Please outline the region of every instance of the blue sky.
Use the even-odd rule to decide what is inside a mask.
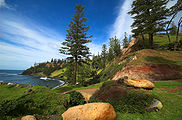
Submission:
[[[89,20],[85,23],[90,26],[88,33],[93,35],[92,39],[92,43],[88,44],[88,46],[93,54],[97,54],[101,49],[103,43],[108,44],[108,39],[116,35],[120,40],[122,40],[124,32],[131,34],[131,30],[130,26],[132,22],[131,17],[127,13],[130,9],[131,3],[132,5],[132,0],[0,0],[0,69],[26,69],[32,65],[36,62],[44,62],[53,58],[65,58],[65,56],[60,54],[58,50],[65,38],[66,31],[74,13],[74,8],[75,4],[81,4],[85,6],[85,16]],[[176,0],[170,2],[169,7],[176,2]]]

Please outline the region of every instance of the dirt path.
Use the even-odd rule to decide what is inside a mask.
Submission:
[[[86,102],[88,102],[89,98],[95,93],[95,91],[99,89],[100,88],[89,88],[85,89],[77,90],[76,91],[81,93],[84,97]]]

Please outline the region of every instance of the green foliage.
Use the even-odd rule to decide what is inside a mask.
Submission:
[[[172,23],[170,33],[171,35],[175,35],[177,31],[177,27],[174,23],[173,21]]]
[[[166,8],[166,5],[168,1],[164,0],[144,0],[146,1],[140,0],[134,0],[132,4],[132,10],[128,13],[133,16],[134,21],[132,25],[130,26],[134,29],[131,31],[135,34],[133,35],[136,36],[145,34],[149,34],[149,42],[150,48],[153,48],[153,34],[160,31],[164,31],[163,25],[164,26],[165,26],[167,22],[165,21],[166,19],[169,15],[169,9]]]
[[[117,101],[116,100],[113,104],[111,101],[111,103],[114,107],[114,108],[117,112],[124,113],[142,113],[146,112],[145,108],[150,106],[154,98],[158,98],[155,96],[150,94],[139,92],[134,91],[130,91],[127,96],[123,97],[121,100]]]
[[[105,81],[111,79],[115,73],[122,69],[130,60],[131,57],[135,55],[135,53],[132,53],[130,54],[124,58],[126,61],[122,63],[119,62],[121,61],[117,61],[113,62],[101,72],[99,73],[100,81]]]
[[[123,48],[127,48],[129,43],[129,41],[127,37],[127,33],[125,31],[124,36],[124,38],[122,44]]]
[[[105,68],[106,64],[107,53],[107,49],[106,44],[103,44],[102,48],[101,57],[102,55],[102,60],[103,68]],[[100,64],[101,64],[101,63],[100,62]]]
[[[64,81],[70,84],[73,84],[73,78],[74,70],[73,63],[69,63],[71,62],[67,63],[65,67],[66,67],[65,71],[64,72],[62,75],[67,79]]]
[[[120,42],[116,37],[117,36],[110,38],[109,41],[109,48],[108,59],[109,63],[112,59],[113,61],[113,58],[117,57],[117,55],[118,57],[121,51],[121,47]]]
[[[142,113],[146,112],[145,108],[151,105],[152,102],[154,98],[159,98],[156,96],[151,94],[140,92],[135,90],[127,89],[126,87],[118,85],[112,81],[107,81],[109,82],[103,83],[103,84],[98,91],[96,91],[94,95],[90,98],[89,103],[96,102],[109,102],[114,108],[116,112],[125,113]],[[100,99],[100,95],[102,96]],[[127,91],[129,92],[126,92]],[[113,95],[114,94],[116,95]]]
[[[87,40],[93,36],[91,35],[89,36],[88,37],[86,32],[87,32],[89,28],[90,27],[83,23],[88,20],[84,16],[84,9],[85,7],[80,5],[76,5],[75,8],[75,14],[73,15],[73,19],[70,23],[69,25],[69,29],[67,31],[65,42],[62,43],[63,47],[61,47],[60,52],[60,53],[71,56],[72,57],[68,57],[72,63],[74,60],[74,75],[73,79],[74,79],[73,83],[76,84],[77,67],[77,63],[79,63],[83,62],[83,60],[89,56],[89,48],[85,45],[90,42],[91,42],[91,40]]]
[[[68,95],[67,102],[65,105],[66,108],[73,107],[71,106],[81,105],[85,103],[85,100],[81,93],[74,91],[72,91],[65,94]]]
[[[23,72],[22,74],[25,75],[40,75],[37,73],[43,73],[44,76],[50,76],[52,72],[56,71],[57,70],[61,69],[61,65],[63,62],[63,60],[58,60],[54,59],[55,60],[53,61],[53,59],[52,60],[53,62],[42,63],[36,64],[35,66],[31,67]]]
[[[45,87],[41,87],[35,86],[32,88],[32,92],[27,92],[29,93],[22,92],[26,89],[30,89],[30,87],[23,88],[19,87],[14,87],[8,88],[7,85],[1,85],[0,88],[1,92],[9,93],[7,94],[0,93],[0,117],[3,116],[6,118],[7,117],[18,117],[23,116],[29,114],[33,114],[41,116],[47,115],[51,115],[63,113],[65,110],[65,106],[64,108],[63,103],[64,97],[61,95],[49,90],[49,89]],[[7,92],[12,89],[15,92]],[[20,91],[21,93],[21,94],[17,92]],[[13,94],[16,93],[15,95]]]

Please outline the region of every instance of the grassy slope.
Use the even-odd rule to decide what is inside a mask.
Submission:
[[[58,70],[57,70],[51,73],[50,77],[54,77],[61,76],[64,72],[65,70],[66,72],[66,68]]]
[[[153,36],[155,37],[152,39],[154,39],[153,43],[154,41],[153,45],[154,43],[154,49],[168,49],[169,40],[168,39],[167,35],[161,34],[157,34]],[[149,38],[148,40],[148,35],[145,35],[145,39],[144,44],[145,44],[145,48],[149,48],[149,40],[148,42]],[[176,35],[170,35],[171,43],[174,43],[176,40]],[[180,33],[178,40],[179,41],[181,39],[182,35]],[[141,42],[143,43],[142,39]]]
[[[137,59],[130,62],[129,65],[138,65],[153,64],[163,64],[178,65],[182,66],[182,51],[168,51],[164,50],[166,51],[154,50],[148,49],[144,49],[140,51],[137,51],[135,54],[137,58]]]
[[[0,119],[4,120],[9,119],[7,120],[14,118],[18,118],[25,115],[30,114],[34,114],[40,119],[38,120],[44,119],[42,120],[46,119],[41,117],[43,116],[54,115],[56,114],[57,115],[57,119],[61,119],[60,118],[59,114],[63,113],[66,110],[62,103],[64,100],[63,96],[62,95],[50,90],[49,88],[40,86],[27,87],[21,88],[21,86],[25,86],[26,85],[21,85],[18,87],[11,86],[5,85],[0,85],[0,109],[1,113],[0,112]],[[27,93],[24,91],[26,91],[31,88],[34,91],[32,92]],[[7,116],[5,116],[3,115],[6,110]],[[22,111],[26,113],[24,113],[20,112]],[[1,116],[5,117],[3,119]],[[12,109],[12,113],[11,111]]]

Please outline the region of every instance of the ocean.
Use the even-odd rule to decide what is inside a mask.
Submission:
[[[34,76],[22,75],[20,74],[24,71],[22,70],[0,70],[0,81],[12,83],[24,84],[35,85],[42,86],[46,86],[50,88],[55,88],[62,85],[63,83],[64,85],[64,82],[60,80],[56,79],[50,79],[52,78],[46,79],[40,79],[42,78],[38,76]]]

